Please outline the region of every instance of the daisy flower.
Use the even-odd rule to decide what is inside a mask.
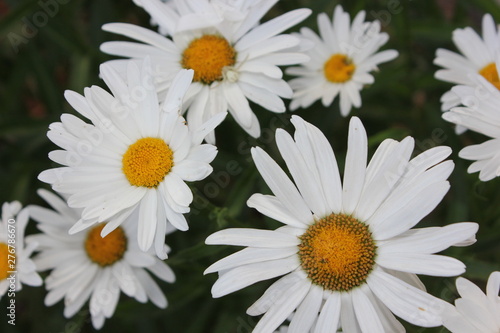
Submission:
[[[29,214],[27,209],[22,209],[21,205],[17,200],[9,203],[3,203],[2,207],[0,225],[0,300],[9,290],[9,293],[13,291],[20,291],[23,284],[31,286],[38,286],[42,285],[42,280],[36,271],[36,266],[30,258],[37,245],[34,243],[25,245],[24,234],[29,218]]]
[[[444,326],[453,333],[468,333],[472,332],[483,333],[495,333],[500,332],[500,299],[499,295],[500,283],[500,272],[492,272],[489,278],[486,289],[486,295],[475,284],[464,278],[459,277],[456,282],[457,290],[462,298],[455,300],[455,306],[443,314],[443,318]]]
[[[488,181],[496,177],[500,176],[500,117],[498,113],[498,105],[500,105],[500,91],[494,87],[483,77],[476,75],[475,78],[477,83],[475,87],[466,85],[460,85],[452,88],[452,92],[460,98],[460,102],[465,106],[452,108],[449,112],[445,112],[442,117],[446,120],[457,125],[464,129],[468,129],[485,135],[491,138],[483,143],[469,146],[464,148],[459,152],[459,156],[465,159],[474,161],[468,169],[468,173],[474,173],[479,171],[479,179],[482,181]]]
[[[81,217],[69,231],[74,233],[101,222],[108,222],[101,232],[103,237],[114,230],[135,210],[138,214],[137,228],[139,247],[146,252],[153,244],[159,258],[167,258],[164,246],[165,231],[168,223],[177,229],[184,231],[189,227],[183,214],[189,212],[193,196],[186,182],[204,179],[213,171],[209,163],[215,158],[217,151],[215,146],[201,143],[204,137],[216,127],[225,117],[224,113],[217,114],[195,130],[187,126],[179,112],[184,94],[192,80],[193,70],[182,70],[175,78],[161,107],[158,102],[155,87],[152,83],[151,68],[147,58],[141,69],[133,62],[129,63],[126,82],[108,65],[101,65],[101,75],[113,94],[95,86],[85,89],[84,97],[72,91],[65,92],[65,97],[75,110],[93,123],[89,124],[70,114],[63,114],[60,122],[51,124],[47,137],[62,149],[50,152],[49,159],[65,166],[44,171],[39,175],[39,179],[50,184],[55,191],[68,195],[68,203],[71,208],[83,208]]]
[[[291,67],[286,70],[287,74],[299,76],[289,82],[294,92],[290,109],[295,110],[300,107],[307,108],[317,100],[321,99],[322,103],[325,107],[330,106],[337,95],[340,95],[340,111],[343,116],[347,116],[353,106],[359,108],[362,104],[360,93],[364,85],[373,83],[374,79],[370,72],[377,69],[378,64],[389,61],[397,57],[398,52],[394,50],[387,50],[376,53],[380,47],[386,43],[389,38],[387,33],[380,32],[380,21],[364,22],[366,15],[364,11],[359,12],[351,23],[349,14],[343,11],[341,6],[337,5],[334,12],[332,23],[324,12],[318,15],[319,36],[305,26],[300,31],[300,37],[313,41],[315,46],[305,53],[310,56],[310,61],[298,67]]]
[[[99,329],[103,327],[105,319],[112,317],[122,292],[142,303],[150,301],[160,308],[166,308],[167,301],[161,290],[149,273],[162,280],[171,283],[176,279],[171,269],[153,254],[144,252],[138,248],[134,224],[139,215],[137,211],[131,215],[118,227],[103,238],[99,235],[106,224],[98,224],[87,231],[82,231],[71,235],[67,232],[80,217],[82,210],[70,208],[63,199],[46,190],[39,190],[38,193],[54,210],[33,205],[29,207],[32,218],[38,222],[38,227],[43,233],[29,236],[29,241],[39,243],[39,253],[34,260],[39,271],[52,270],[44,281],[48,292],[45,299],[45,306],[52,306],[63,298],[65,303],[64,316],[68,318],[74,316],[88,300],[93,327]]]
[[[284,113],[286,109],[282,98],[291,98],[293,93],[290,87],[282,78],[282,72],[278,65],[291,65],[306,61],[310,58],[299,51],[301,39],[282,32],[302,21],[312,12],[308,9],[298,9],[284,14],[262,24],[257,23],[278,0],[240,1],[237,5],[214,8],[214,4],[204,0],[190,1],[191,9],[179,10],[177,16],[169,14],[172,8],[158,0],[141,0],[141,4],[160,26],[164,26],[172,35],[171,39],[144,28],[130,24],[114,23],[104,25],[103,30],[127,36],[140,42],[107,42],[101,45],[101,50],[106,53],[138,60],[150,55],[160,96],[180,69],[194,69],[194,79],[184,99],[184,109],[187,109],[187,122],[194,128],[199,128],[201,124],[215,114],[228,110],[240,126],[253,137],[260,137],[260,126],[257,118],[251,108],[249,100],[272,112]],[[220,20],[212,25],[206,20],[189,19],[195,15],[192,8],[204,8],[205,13],[216,13]],[[113,60],[109,62],[120,73],[124,73],[126,65],[125,60]],[[211,132],[206,141],[215,143],[215,135]],[[227,0],[216,3],[229,4]],[[185,3],[182,7],[190,7]]]
[[[497,70],[497,61],[500,61],[500,35],[498,34],[497,27],[490,14],[484,14],[482,21],[482,38],[470,27],[454,30],[452,39],[458,49],[463,54],[459,54],[445,49],[438,49],[433,63],[444,68],[434,73],[437,79],[455,84],[466,85],[475,85],[473,74],[481,74],[492,85],[498,89],[500,88],[500,82]],[[447,111],[460,103],[460,97],[455,94],[453,90],[449,90],[441,97],[442,107],[442,111]],[[458,127],[457,132],[463,132],[464,128]]]
[[[340,323],[343,332],[404,332],[404,328],[394,315],[418,326],[429,327],[442,325],[440,313],[449,304],[427,293],[416,274],[436,276],[454,276],[465,272],[465,264],[453,258],[434,254],[454,245],[466,245],[474,242],[478,227],[476,223],[457,223],[442,227],[411,229],[435,208],[449,189],[447,178],[453,170],[453,161],[443,161],[452,151],[447,147],[435,147],[410,160],[414,145],[414,138],[408,137],[400,142],[388,139],[382,142],[367,167],[367,136],[360,119],[353,117],[350,123],[345,170],[342,184],[333,150],[325,137],[317,128],[294,115],[291,120],[296,129],[294,139],[284,130],[276,130],[276,142],[294,181],[294,183],[269,155],[259,148],[252,148],[252,155],[257,168],[274,195],[254,194],[248,201],[249,206],[285,225],[275,230],[236,228],[219,231],[208,237],[205,243],[242,246],[246,248],[215,263],[204,273],[219,272],[219,277],[212,289],[213,297],[220,297],[260,281],[281,276],[246,312],[250,315],[263,315],[253,332],[272,332],[295,310],[288,332],[307,332],[315,325],[314,332],[325,333],[335,331]]]

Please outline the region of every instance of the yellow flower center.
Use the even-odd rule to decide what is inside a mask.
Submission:
[[[7,244],[5,243],[0,243],[0,281],[5,279],[9,277],[8,271],[13,271],[15,270],[15,266],[16,259],[14,254],[9,253],[8,249],[9,249]]]
[[[162,182],[164,178],[170,171],[173,165],[173,153],[169,146],[160,138],[154,138],[148,137],[140,139],[133,144],[129,146],[122,159],[122,169],[126,177],[131,185],[152,188],[156,188]]]
[[[367,225],[350,216],[342,214],[332,214],[311,225],[304,234],[300,236],[299,255],[302,267],[312,282],[330,291],[348,291],[364,283],[374,265],[376,252],[376,246]]]
[[[356,66],[352,62],[346,55],[342,54],[334,54],[325,62],[324,67],[324,74],[327,80],[331,82],[338,83],[342,83],[350,80],[355,70]]]
[[[84,246],[88,256],[91,260],[102,267],[114,264],[118,260],[122,259],[127,247],[127,238],[123,230],[120,226],[103,238],[100,234],[105,225],[106,224],[99,224],[90,230],[87,235]]]
[[[236,59],[236,53],[234,49],[225,38],[215,35],[206,35],[193,40],[183,52],[181,64],[183,68],[194,70],[194,76],[193,80],[197,82],[201,82],[205,84],[210,84],[215,81],[220,81],[223,77],[223,69],[227,66],[234,66]]]
[[[500,81],[499,77],[495,63],[490,63],[479,71],[480,76],[481,75],[493,85],[498,89],[500,90]]]

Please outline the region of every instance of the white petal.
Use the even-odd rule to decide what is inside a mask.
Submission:
[[[366,333],[377,332],[383,333],[384,329],[382,324],[374,307],[375,306],[367,296],[361,288],[357,288],[351,291],[353,306],[356,317],[362,331]]]
[[[239,40],[235,46],[236,49],[240,50],[247,49],[257,43],[280,33],[305,19],[305,18],[311,14],[311,10],[307,9],[297,9],[284,14],[258,26]]]
[[[341,308],[340,319],[343,330],[347,332],[358,333],[362,332],[355,315],[351,293],[341,293],[341,304],[342,302]]]
[[[301,281],[292,288],[288,290],[279,297],[257,324],[253,331],[255,333],[273,332],[297,307],[302,301],[308,292],[311,286],[310,282]]]
[[[188,186],[176,173],[171,173],[166,176],[164,180],[165,184],[165,187],[177,205],[186,207],[190,205],[193,199],[193,195],[190,188]]]
[[[391,269],[418,274],[422,274],[434,276],[454,276],[459,275],[465,272],[465,265],[460,261],[450,257],[438,255],[414,253],[378,253],[376,263],[382,266]]]
[[[326,297],[326,301],[323,306],[316,325],[314,332],[315,333],[336,332],[337,330],[340,317],[341,303],[341,298],[339,293],[332,293]]]
[[[259,147],[251,149],[252,156],[257,167],[257,168],[271,190],[284,206],[288,208],[293,215],[300,221],[306,224],[312,223],[312,215],[308,207],[294,185],[283,171],[271,157]]]
[[[118,287],[127,295],[132,297],[136,293],[136,289],[134,281],[134,274],[131,268],[125,261],[120,261],[111,267],[112,269],[112,273],[118,284]]]
[[[213,264],[204,271],[204,274],[213,273],[213,272],[222,271],[249,264],[254,263],[267,261],[285,258],[293,255],[297,253],[297,247],[291,247],[289,248],[275,248],[271,249],[265,248],[246,248],[224,258]]]
[[[298,221],[293,215],[276,197],[269,195],[265,195],[256,193],[249,198],[247,202],[248,207],[257,209],[260,213],[285,224],[289,225],[304,228],[308,226],[302,222]]]
[[[370,274],[367,280],[368,285],[374,294],[395,314],[399,317],[413,324],[424,327],[433,327],[442,325],[441,314],[444,309],[451,305],[429,294],[407,284],[389,274],[377,269]]]
[[[323,193],[322,188],[318,183],[318,179],[315,179],[314,175],[309,171],[305,161],[301,155],[299,150],[292,138],[288,133],[281,129],[276,129],[276,142],[289,170],[302,196],[313,212],[318,216],[325,216],[329,212]]]
[[[269,279],[286,274],[297,268],[300,264],[298,259],[295,255],[287,258],[263,262],[237,267],[221,275],[212,288],[212,295],[215,299],[246,287],[260,281]]]
[[[367,139],[366,132],[360,120],[356,117],[352,117],[349,125],[348,146],[345,165],[343,188],[343,212],[349,215],[353,213],[361,196],[365,179],[365,175],[367,158]]]
[[[322,304],[323,296],[323,288],[312,284],[308,293],[302,302],[297,309],[291,322],[289,326],[288,333],[298,333],[309,332],[312,326],[317,319],[320,308]]]
[[[153,242],[157,224],[156,215],[158,201],[156,190],[149,190],[141,201],[139,209],[138,232],[138,240],[139,246],[142,251],[147,251],[151,246]]]
[[[158,307],[163,309],[167,307],[167,300],[164,295],[162,291],[157,284],[144,270],[138,269],[136,272],[138,278],[144,288],[147,295],[150,300]]]
[[[299,238],[294,236],[276,231],[244,228],[231,228],[219,231],[207,237],[205,243],[209,245],[215,245],[219,244],[223,245],[247,246],[258,247],[279,248],[297,246],[300,242]]]
[[[364,288],[364,293],[369,299],[373,305],[379,319],[384,327],[384,331],[386,332],[401,333],[405,333],[406,331],[405,327],[399,322],[391,311],[377,298],[369,288]]]
[[[37,189],[37,194],[45,200],[50,206],[63,215],[67,216],[71,216],[75,214],[74,210],[68,207],[66,202],[56,195],[51,192],[44,189],[39,189],[38,191]]]
[[[276,4],[277,0],[272,0],[268,1],[260,2],[258,6],[253,7],[251,11],[246,15],[238,29],[234,32],[233,36],[234,40],[238,40],[244,35],[259,22],[264,15]]]
[[[284,103],[282,99],[268,89],[258,87],[254,85],[243,82],[238,83],[246,98],[270,111],[277,113],[281,113],[285,112],[286,108]],[[290,98],[292,93],[290,88]]]
[[[213,169],[208,163],[203,162],[199,161],[188,160],[184,160],[179,163],[176,163],[172,170],[175,174],[179,176],[184,181],[192,182],[204,179],[210,174],[212,173]]]
[[[173,44],[170,40],[159,34],[153,31],[136,25],[124,23],[111,23],[103,25],[102,30],[123,35],[137,40],[157,47],[164,50],[168,50],[172,49]]]
[[[462,314],[461,314],[453,308],[452,310],[443,313],[443,326],[453,333],[464,333],[477,332],[477,328],[467,321],[468,317],[466,317]]]
[[[263,314],[268,311],[275,302],[279,298],[285,293],[290,290],[299,283],[307,279],[304,272],[300,271],[295,271],[291,273],[284,276],[272,284],[257,301],[248,308],[247,314],[253,316],[257,316]]]
[[[176,281],[175,275],[171,268],[162,261],[160,260],[156,260],[156,263],[152,266],[146,268],[157,277],[166,282],[172,283]]]
[[[247,128],[251,127],[252,121],[252,116],[253,112],[250,107],[249,103],[239,86],[235,83],[227,83],[223,85],[223,89],[224,95],[228,103],[229,109],[234,118],[238,119],[238,120],[242,125],[242,127]]]
[[[260,73],[268,76],[275,79],[281,79],[283,75],[283,74],[280,68],[272,64],[267,63],[259,60],[255,60],[251,61],[247,61],[244,65],[244,70],[249,72],[256,73]]]
[[[177,212],[172,209],[171,205],[164,200],[162,200],[162,202],[166,215],[168,222],[174,226],[177,229],[181,231],[185,231],[189,229],[186,219],[182,213]]]
[[[167,226],[167,220],[166,211],[164,206],[161,202],[163,198],[160,194],[158,198],[161,201],[157,206],[157,229],[155,234],[154,243],[154,250],[156,254],[159,259],[164,260],[168,258],[168,249],[165,243],[165,237]]]
[[[500,288],[500,272],[497,271],[490,274],[488,280],[486,289],[488,297],[498,302],[498,295]]]
[[[378,213],[382,210],[377,211],[368,223],[371,225],[374,236],[377,240],[383,240],[388,239],[409,230],[436,207],[448,191],[450,186],[446,180],[430,185],[421,190],[416,193],[411,193],[415,191],[409,191],[406,196],[401,196],[391,201],[393,210],[384,214]],[[371,223],[378,220],[384,222],[378,223]]]
[[[227,112],[221,112],[216,114],[200,126],[193,135],[192,141],[194,146],[197,145],[201,144],[201,143],[206,136],[211,132],[224,120],[227,115]]]
[[[360,200],[356,211],[356,215],[358,219],[365,221],[370,217],[387,197],[395,185],[400,179],[405,171],[414,145],[414,141],[412,137],[408,137],[399,143],[391,144],[386,154],[382,153],[382,161],[377,160],[379,150],[376,151],[367,169],[367,176]],[[384,148],[386,146],[381,143],[380,147]],[[379,165],[375,166],[372,162],[375,162]]]
[[[132,251],[128,250],[125,254],[124,257],[127,262],[131,265],[135,267],[147,267],[153,265],[155,262],[155,258],[153,257],[149,254],[145,252],[139,251]]]
[[[475,332],[493,332],[498,329],[494,317],[483,307],[478,305],[475,301],[463,298],[455,300],[456,307],[462,314],[466,314],[470,321],[472,322],[476,329]],[[499,314],[495,314],[496,316]]]
[[[181,69],[174,78],[169,88],[165,99],[162,105],[162,110],[166,112],[172,112],[179,113],[182,109],[182,102],[186,93],[192,82],[194,74],[194,70]]]
[[[460,243],[474,236],[478,229],[478,225],[475,223],[463,222],[465,223],[456,223],[442,227],[433,228],[413,229],[397,237],[392,239],[379,248],[378,253],[423,253],[428,254],[440,252],[455,244]]]
[[[333,151],[328,141],[322,132],[316,127],[306,122],[299,117],[294,115],[291,119],[292,124],[296,127],[295,139],[298,147],[306,162],[309,162],[309,167],[312,173],[317,168],[319,181],[323,188],[323,192],[330,212],[340,212],[342,205],[342,187],[337,162]],[[312,156],[305,155],[309,152]]]

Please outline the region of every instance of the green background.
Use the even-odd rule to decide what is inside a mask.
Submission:
[[[493,0],[385,1],[352,0],[340,2],[352,16],[361,10],[367,10],[367,19],[371,21],[379,16],[391,39],[382,49],[397,49],[401,55],[395,60],[380,66],[380,72],[375,73],[375,84],[362,90],[363,107],[351,110],[351,115],[359,116],[367,129],[371,155],[383,138],[393,138],[399,140],[411,134],[416,140],[416,153],[436,145],[451,146],[456,167],[450,178],[451,189],[442,202],[419,226],[439,226],[462,221],[477,221],[480,225],[477,243],[471,247],[450,249],[444,252],[468,264],[465,275],[483,288],[490,272],[499,269],[500,237],[500,178],[485,183],[479,182],[477,174],[467,175],[466,170],[470,162],[458,159],[458,151],[466,145],[483,142],[486,138],[471,131],[456,137],[452,125],[441,119],[439,97],[452,86],[432,77],[438,68],[432,64],[437,47],[456,50],[451,40],[452,31],[456,28],[470,26],[480,32],[482,15],[488,11],[500,23],[500,8]],[[75,113],[62,97],[65,89],[82,93],[85,86],[104,85],[98,77],[98,64],[112,58],[98,51],[100,43],[120,38],[101,30],[102,25],[109,22],[129,22],[150,28],[148,15],[129,0],[60,0],[57,10],[44,8],[38,1],[16,0],[0,0],[0,202],[18,200],[24,204],[44,204],[36,194],[38,188],[47,186],[36,179],[42,170],[56,166],[47,157],[48,152],[57,148],[45,137],[49,124],[58,120],[62,112]],[[142,305],[123,295],[114,316],[106,322],[102,332],[214,332],[219,333],[250,332],[258,318],[246,316],[245,311],[273,281],[262,282],[219,299],[212,299],[210,289],[216,278],[216,274],[203,276],[204,269],[217,260],[237,250],[229,247],[204,245],[204,239],[213,232],[228,227],[276,228],[278,224],[249,209],[245,203],[252,193],[269,193],[250,158],[249,147],[261,146],[284,166],[274,142],[274,129],[280,126],[291,132],[290,113],[276,115],[253,105],[264,132],[260,139],[249,138],[230,117],[216,131],[219,153],[213,163],[214,173],[204,181],[190,184],[195,194],[192,211],[188,216],[190,231],[171,234],[166,239],[173,250],[167,262],[178,276],[175,284],[159,283],[170,303],[166,310],[158,309],[150,303]],[[25,286],[16,296],[17,318],[15,327],[8,325],[4,310],[0,310],[0,332],[94,332],[86,308],[69,320],[64,318],[62,301],[52,307],[44,306],[45,289]],[[300,109],[294,113],[319,127],[331,142],[342,170],[345,156],[349,117],[341,118],[337,100],[327,109],[317,102],[307,110]],[[282,0],[265,16],[266,20],[296,8],[309,7],[314,12],[303,24],[317,31],[316,16],[321,12],[332,13],[337,1],[311,0]],[[433,295],[452,302],[457,296],[453,278],[432,278],[423,276],[422,280]],[[409,332],[447,332],[444,328],[424,329],[405,324]],[[32,222],[28,228],[28,234],[38,232]],[[0,300],[0,308],[6,309],[8,298]],[[36,30],[25,30],[28,25],[37,23]]]

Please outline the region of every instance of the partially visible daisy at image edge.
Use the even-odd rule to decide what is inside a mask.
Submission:
[[[32,218],[38,222],[37,228],[43,233],[28,236],[26,241],[39,243],[39,252],[34,259],[39,271],[52,270],[45,280],[45,285],[48,292],[45,298],[45,305],[50,307],[64,298],[64,317],[69,318],[75,315],[88,301],[92,324],[95,329],[102,329],[105,319],[113,317],[121,292],[144,304],[149,300],[161,309],[167,308],[167,301],[162,291],[150,274],[163,281],[171,283],[175,282],[175,276],[171,268],[152,253],[146,253],[138,248],[134,223],[137,218],[137,211],[129,217],[118,227],[102,239],[100,233],[106,224],[98,224],[91,229],[72,234],[67,233],[73,224],[80,218],[81,210],[68,207],[65,201],[56,195],[46,190],[41,189],[37,192],[53,209],[33,205],[28,207]]]
[[[301,108],[307,108],[317,100],[321,99],[322,104],[326,107],[330,106],[337,96],[339,96],[341,115],[345,117],[350,113],[352,107],[360,108],[362,101],[360,93],[364,86],[374,83],[374,77],[369,73],[376,70],[379,64],[392,60],[398,56],[398,52],[394,50],[386,50],[376,53],[388,40],[388,33],[380,32],[381,25],[379,21],[365,22],[366,11],[361,11],[356,15],[351,24],[349,14],[343,10],[342,6],[337,5],[331,22],[325,12],[318,15],[319,36],[310,29],[306,27],[301,28],[300,34],[293,34],[311,40],[315,46],[304,52],[310,57],[310,61],[302,64],[301,66],[288,68],[285,73],[299,77],[288,81],[294,92],[290,106],[291,111]]]
[[[28,223],[29,217],[29,213],[26,208],[22,209],[21,203],[16,201],[2,203],[0,226],[0,300],[11,289],[10,285],[14,284],[14,291],[17,292],[21,290],[23,284],[31,286],[42,286],[42,280],[36,271],[36,267],[31,258],[33,251],[37,248],[37,243],[29,244],[25,244],[25,229]]]
[[[134,62],[129,62],[126,81],[108,65],[102,64],[99,72],[112,94],[97,86],[85,88],[83,96],[71,91],[66,91],[65,96],[70,105],[81,115],[90,120],[90,124],[71,114],[63,114],[60,122],[52,123],[47,134],[48,138],[62,149],[49,152],[49,159],[64,166],[43,171],[38,177],[42,181],[51,184],[53,190],[67,195],[68,205],[73,208],[82,208],[82,216],[68,232],[73,233],[83,230],[97,223],[108,222],[101,232],[103,237],[113,231],[133,212],[138,212],[136,223],[139,247],[146,252],[154,245],[155,252],[162,260],[167,257],[165,246],[165,232],[170,225],[179,230],[186,231],[189,227],[184,214],[189,212],[193,194],[186,182],[198,181],[207,177],[213,170],[210,164],[217,154],[217,148],[210,144],[202,144],[204,138],[225,118],[226,113],[218,113],[196,129],[187,125],[184,118],[179,114],[184,95],[192,81],[193,70],[179,70],[160,107],[155,87],[152,83],[150,60],[146,58],[139,68]]]
[[[490,274],[486,288],[486,294],[477,286],[467,279],[460,277],[456,280],[456,286],[461,298],[455,299],[455,307],[451,308],[443,314],[443,325],[453,333],[495,333],[500,332],[500,299],[499,295],[500,283],[500,272],[497,271]]]
[[[216,113],[228,111],[240,127],[253,137],[259,137],[261,131],[259,121],[252,108],[250,101],[272,112],[279,113],[285,112],[286,108],[282,98],[291,98],[293,93],[287,82],[283,80],[283,72],[278,66],[300,64],[310,59],[301,50],[306,44],[301,39],[283,32],[301,22],[311,14],[311,10],[306,8],[293,10],[260,24],[259,22],[269,9],[276,4],[277,0],[242,1],[245,6],[237,7],[230,7],[230,15],[226,15],[227,8],[219,8],[220,20],[210,25],[203,21],[201,29],[199,20],[185,20],[186,16],[192,18],[190,11],[170,15],[163,9],[170,6],[158,0],[140,0],[141,5],[161,27],[163,24],[171,26],[168,30],[174,30],[171,38],[139,26],[123,23],[111,23],[103,25],[103,30],[131,38],[139,42],[117,41],[106,42],[101,45],[101,50],[108,54],[129,58],[134,61],[139,61],[147,56],[151,57],[158,89],[160,96],[170,84],[173,77],[180,69],[194,69],[194,78],[185,97],[183,107],[186,112],[187,122],[195,129]],[[123,75],[127,62],[121,59],[106,62]],[[191,1],[191,7],[200,6],[207,6],[206,12],[217,11],[212,7],[216,5],[203,0]],[[215,144],[215,133],[208,133],[207,142]],[[183,22],[187,25],[179,32],[173,28]]]
[[[434,64],[443,67],[434,74],[437,79],[455,84],[463,85],[476,86],[476,81],[473,76],[477,74],[483,76],[495,89],[500,89],[500,81],[497,68],[500,64],[500,35],[498,32],[497,26],[490,14],[485,14],[482,19],[482,37],[470,27],[454,29],[452,38],[454,43],[461,54],[441,48],[437,49]],[[460,104],[460,97],[451,89],[441,96],[442,107],[442,111],[445,112]],[[464,132],[465,128],[457,125],[456,132],[460,133]]]
[[[464,85],[458,85],[452,88],[452,92],[459,97],[460,101],[463,106],[453,108],[449,111],[442,114],[443,119],[463,128],[482,134],[490,138],[483,143],[470,145],[462,149],[458,154],[461,158],[474,161],[467,169],[468,173],[472,173],[479,172],[479,179],[485,182],[500,176],[500,116],[498,110],[500,103],[500,91],[489,83],[486,79],[479,75],[475,75],[476,86]]]
[[[342,183],[334,153],[328,141],[319,129],[296,116],[291,121],[295,128],[294,138],[281,128],[276,131],[277,145],[293,179],[294,183],[275,161],[260,148],[252,148],[252,156],[257,168],[274,195],[253,194],[247,202],[248,206],[286,225],[274,230],[232,228],[216,232],[206,239],[206,244],[242,246],[246,248],[216,262],[206,270],[204,274],[218,272],[219,276],[212,288],[213,297],[218,298],[264,280],[279,277],[246,312],[253,316],[263,315],[252,332],[273,332],[295,311],[287,332],[309,332],[313,326],[316,333],[334,332],[340,324],[343,332],[405,332],[404,328],[394,315],[417,326],[434,327],[442,325],[441,314],[450,304],[426,292],[417,274],[446,277],[460,275],[465,271],[465,265],[457,259],[435,254],[453,246],[466,246],[474,243],[478,225],[470,222],[455,223],[442,227],[413,228],[438,205],[450,188],[447,179],[454,167],[453,161],[444,159],[451,154],[451,148],[442,146],[432,148],[411,159],[415,140],[409,136],[400,142],[390,139],[382,142],[367,165],[367,136],[361,121],[354,116],[350,121],[347,153]]]

